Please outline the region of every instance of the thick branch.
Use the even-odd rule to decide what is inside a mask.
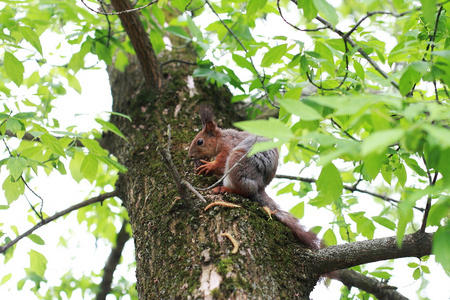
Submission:
[[[418,232],[405,236],[400,249],[398,246],[396,237],[381,238],[332,246],[318,250],[316,256],[316,261],[317,273],[322,274],[329,273],[336,270],[344,269],[359,265],[377,261],[407,257],[420,257],[431,254],[433,234]]]
[[[348,288],[355,287],[366,292],[373,294],[377,299],[382,300],[407,300],[407,298],[402,295],[397,291],[395,287],[385,284],[387,283],[380,282],[374,278],[369,277],[357,272],[347,269],[335,272],[338,277],[336,279],[342,282]]]
[[[2,246],[0,246],[0,253],[5,253],[5,251],[14,245],[22,239],[26,237],[42,226],[57,219],[58,218],[80,208],[99,202],[103,201],[106,199],[117,196],[119,192],[115,191],[108,193],[102,194],[96,197],[84,201],[74,205],[60,212],[56,213],[52,216],[47,218],[40,222],[24,233],[18,236],[13,240]]]
[[[148,87],[153,90],[157,90],[161,88],[162,82],[162,78],[158,62],[148,34],[139,18],[139,14],[135,10],[127,13],[120,14],[119,17],[124,28],[136,53],[137,56]],[[133,8],[129,0],[112,0],[111,3],[117,12],[125,11],[129,11],[133,9]]]
[[[100,285],[100,291],[97,295],[96,300],[104,300],[111,290],[111,286],[114,272],[118,265],[120,261],[125,243],[130,239],[130,234],[125,230],[128,223],[126,220],[123,223],[121,228],[116,238],[116,245],[112,250],[106,262],[105,266],[103,270],[103,274],[102,281]]]

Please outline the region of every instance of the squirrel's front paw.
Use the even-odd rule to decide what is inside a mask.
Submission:
[[[200,160],[203,164],[199,166],[196,170],[197,174],[200,175],[207,175],[215,169],[215,164],[214,162],[210,162],[205,160]]]

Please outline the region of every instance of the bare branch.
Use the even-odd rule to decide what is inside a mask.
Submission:
[[[111,286],[114,272],[119,264],[123,249],[125,244],[130,238],[130,236],[126,229],[128,222],[124,220],[121,228],[117,235],[116,240],[116,244],[113,248],[105,264],[103,271],[102,281],[100,284],[100,292],[96,295],[96,300],[104,300],[111,290]]]
[[[343,185],[343,188],[351,192],[358,192],[370,195],[381,199],[394,204],[397,204],[401,201],[386,196],[381,194],[376,193],[361,189],[354,185],[353,186]],[[277,174],[275,177],[276,178],[284,179],[301,181],[305,182],[314,183],[318,180],[317,179],[311,178],[307,178],[298,176],[294,176]],[[425,211],[423,210],[425,209],[414,206],[413,208],[422,212]]]
[[[68,208],[60,212],[56,213],[52,216],[47,218],[40,222],[24,233],[18,236],[13,240],[2,246],[0,246],[0,253],[5,253],[5,251],[14,245],[22,239],[26,237],[42,226],[55,220],[62,216],[63,216],[73,211],[92,204],[95,203],[104,201],[106,199],[119,195],[116,189],[115,191],[107,193],[102,194],[96,197],[83,201]]]
[[[420,257],[431,254],[433,234],[417,232],[413,234],[405,235],[400,248],[399,248],[396,237],[381,238],[332,246],[318,250],[316,256],[316,266],[318,274],[325,274],[337,270],[344,269],[359,265],[377,261],[407,257]]]
[[[247,53],[248,51],[241,41],[240,40],[236,35],[225,23],[220,17],[211,4],[208,0],[205,0],[206,3],[210,8],[222,24],[238,43],[245,52]],[[261,83],[262,87],[263,88],[265,93],[265,97],[273,107],[279,108],[279,106],[277,105],[270,99],[268,91],[266,86],[264,82],[264,76],[261,76],[255,66],[252,58],[250,55],[249,60],[258,78]]]
[[[355,271],[349,269],[345,269],[333,272],[338,276],[334,279],[341,281],[349,290],[351,287],[355,287],[366,292],[373,294],[377,299],[384,300],[409,300],[402,295],[396,290],[398,288],[388,285],[384,282],[380,282],[374,278],[369,277]]]
[[[95,13],[107,16],[110,15],[118,15],[135,12],[143,9],[153,4],[158,2],[158,0],[156,0],[152,1],[145,5],[137,8],[133,8],[125,9],[120,11],[114,12],[106,12],[104,11],[96,10],[88,6],[85,2],[85,0],[81,0],[81,1],[86,8]],[[102,8],[103,10],[103,6],[102,4]]]
[[[280,16],[283,20],[286,23],[295,29],[299,31],[308,32],[314,32],[319,31],[325,29],[327,29],[327,27],[321,27],[313,29],[303,29],[296,26],[291,23],[285,19],[281,10],[280,4],[280,0],[277,0],[277,6]]]
[[[170,124],[167,131],[168,139],[167,148],[160,147],[158,150],[163,160],[177,187],[178,192],[180,196],[185,202],[191,206],[195,206],[188,194],[186,189],[187,185],[182,183],[183,181],[180,176],[172,160],[170,152],[171,144]]]

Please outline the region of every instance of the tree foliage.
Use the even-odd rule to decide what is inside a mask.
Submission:
[[[197,65],[193,74],[219,86],[226,85],[233,91],[232,103],[243,102],[251,120],[268,109],[279,108],[279,117],[236,123],[238,128],[271,138],[273,142],[255,145],[254,152],[278,146],[285,150],[283,163],[296,163],[302,171],[294,176],[295,181],[283,185],[278,194],[290,194],[302,201],[292,209],[301,218],[307,204],[333,213],[332,224],[321,224],[320,234],[329,245],[373,238],[382,227],[395,234],[400,245],[405,234],[427,229],[434,233],[433,253],[446,272],[450,272],[450,132],[449,128],[450,40],[450,2],[397,0],[388,2],[355,0],[345,1],[308,0],[278,1],[259,1],[162,0],[153,2],[139,1],[135,3],[156,54],[172,50],[172,39],[182,40],[187,47],[193,47],[198,55],[197,61],[184,62]],[[88,131],[80,131],[76,124],[63,129],[54,111],[55,101],[72,90],[79,94],[82,88],[77,76],[81,71],[111,66],[124,71],[134,50],[124,32],[119,19],[108,3],[91,1],[66,1],[60,2],[36,1],[1,1],[0,95],[2,100],[0,131],[4,150],[0,159],[2,187],[5,197],[0,206],[5,213],[18,201],[29,201],[31,210],[23,213],[33,227],[47,218],[42,197],[30,187],[35,177],[53,173],[70,174],[76,182],[87,180],[92,184],[93,194],[111,190],[118,173],[127,170],[99,144],[103,132],[110,132],[126,139],[117,127],[102,117],[93,118],[97,125]],[[78,210],[78,223],[86,222],[91,234],[112,244],[126,213],[113,198],[104,205],[87,206]],[[26,277],[17,284],[20,290],[27,280],[35,283],[33,290],[44,299],[65,291],[70,299],[69,285],[73,283],[84,292],[95,292],[91,279],[84,276],[77,278],[68,273],[62,278],[60,287],[50,287],[45,294],[40,294],[40,284],[44,281],[48,257],[33,248],[29,250],[30,267],[25,269]],[[22,234],[14,224],[1,224],[0,237],[3,246]],[[393,275],[389,266],[367,271],[375,277],[388,279]],[[427,265],[410,262],[414,279],[429,271]],[[14,263],[14,246],[4,250],[4,263]],[[45,244],[45,237],[34,234],[27,236],[37,245]],[[12,274],[2,274],[1,285],[10,280]],[[119,282],[116,295],[121,295]]]

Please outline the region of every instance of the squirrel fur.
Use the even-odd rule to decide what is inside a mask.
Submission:
[[[271,182],[275,175],[277,169],[279,156],[278,149],[273,148],[242,159],[223,181],[223,186],[219,186],[213,189],[213,193],[228,193],[237,194],[257,202],[263,207],[267,207],[272,211],[275,218],[290,229],[298,240],[309,248],[315,250],[321,248],[321,242],[314,233],[307,231],[291,213],[281,210],[274,200],[269,197],[265,191],[266,186]],[[200,115],[202,122],[202,129],[192,141],[188,153],[189,158],[196,160],[196,173],[206,175],[213,174],[219,176],[226,174],[251,148],[255,142],[269,141],[265,138],[253,135],[247,132],[230,129],[221,129],[214,120],[212,108],[208,106],[200,106]],[[213,161],[209,160],[215,157]]]

